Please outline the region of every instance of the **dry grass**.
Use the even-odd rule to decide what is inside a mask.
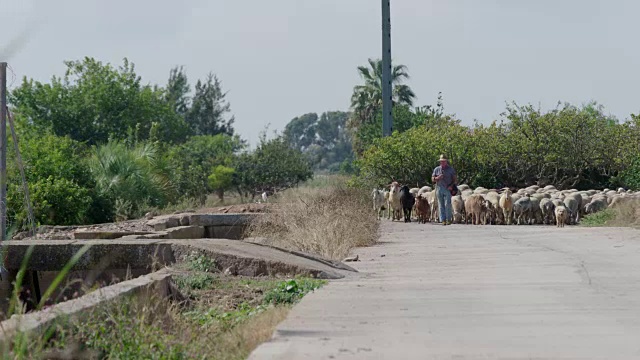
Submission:
[[[290,308],[283,306],[271,308],[257,315],[250,320],[238,326],[232,330],[224,334],[218,339],[219,343],[219,348],[224,349],[215,356],[216,359],[242,359],[247,358],[250,353],[262,343],[269,340],[274,332],[277,325],[286,318]]]
[[[249,237],[265,238],[267,243],[284,248],[316,254],[335,260],[342,260],[353,248],[372,245],[377,239],[378,220],[371,209],[370,200],[367,192],[363,190],[348,188],[338,183],[333,183],[323,187],[305,187],[288,190],[279,195],[277,210],[264,215],[249,228]]]
[[[586,226],[596,226],[619,227],[640,227],[640,200],[636,199],[632,199],[621,203],[613,207],[597,213],[586,216],[581,223]]]

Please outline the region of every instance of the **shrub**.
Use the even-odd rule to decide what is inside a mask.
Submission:
[[[161,207],[167,204],[171,197],[172,189],[165,172],[158,168],[157,148],[149,143],[142,143],[130,148],[120,141],[113,140],[102,146],[94,147],[94,152],[89,161],[91,172],[95,180],[98,191],[104,197],[111,200],[115,206],[114,210],[120,219],[126,219],[141,216],[147,208],[152,206]]]
[[[83,157],[87,152],[86,147],[79,143],[67,137],[60,137],[45,133],[38,134],[24,133],[19,139],[20,151],[24,165],[25,176],[29,186],[30,199],[34,212],[35,221],[41,224],[60,225],[82,224],[105,219],[97,210],[99,205],[99,198],[95,193],[93,180]],[[20,226],[24,225],[27,219],[22,181],[12,140],[8,147],[13,156],[8,156],[8,174],[9,178],[7,199],[8,203],[8,217],[10,222],[14,222]]]
[[[573,188],[582,189],[611,187],[616,175],[627,170],[632,161],[640,156],[640,121],[619,123],[615,118],[605,115],[602,108],[593,103],[580,108],[568,105],[544,113],[530,106],[521,107],[514,105],[508,107],[504,121],[486,126],[477,123],[472,126],[463,126],[459,121],[443,118],[401,133],[396,132],[390,137],[375,139],[358,160],[356,165],[359,170],[359,183],[376,186],[389,183],[392,177],[403,183],[414,184],[427,184],[432,169],[437,165],[438,154],[445,153],[457,171],[459,180],[472,186],[497,187],[524,187],[535,184],[542,186],[552,184],[560,189]],[[634,184],[634,171],[629,171],[623,182]]]
[[[288,141],[282,137],[277,137],[268,141],[263,135],[260,143],[254,152],[240,155],[237,159],[234,167],[236,170],[234,178],[234,184],[241,193],[254,195],[266,191],[277,192],[297,185],[311,178],[313,174],[310,164],[303,153],[291,147]]]
[[[176,189],[182,198],[190,198],[199,200],[201,205],[205,203],[207,195],[213,191],[209,182],[209,175],[220,165],[227,167],[233,163],[234,154],[243,148],[244,144],[239,137],[221,134],[213,136],[193,136],[186,143],[170,148],[165,156],[171,171],[171,178]]]

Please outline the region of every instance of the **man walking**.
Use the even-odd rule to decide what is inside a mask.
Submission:
[[[439,214],[439,218],[443,225],[449,225],[452,223],[453,215],[451,200],[452,197],[451,192],[453,185],[457,184],[457,178],[455,170],[448,164],[448,159],[443,155],[441,155],[439,161],[440,165],[433,170],[432,181],[436,184],[435,189],[438,202]]]

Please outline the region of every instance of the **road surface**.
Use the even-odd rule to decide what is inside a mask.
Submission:
[[[345,279],[332,281],[322,289],[305,297],[279,326],[272,340],[263,344],[250,356],[251,360],[276,359],[621,359],[640,359],[640,231],[631,229],[536,226],[485,226],[459,225],[447,226],[394,223],[382,221],[380,245],[356,250],[362,261],[350,264],[361,272]]]

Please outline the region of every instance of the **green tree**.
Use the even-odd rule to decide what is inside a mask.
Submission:
[[[171,69],[169,78],[166,89],[165,98],[166,100],[174,110],[178,114],[184,118],[188,112],[190,105],[190,99],[189,97],[190,87],[187,76],[182,66],[178,67]]]
[[[316,142],[318,126],[318,115],[315,113],[308,113],[291,120],[285,127],[283,135],[292,146],[300,151],[304,151]]]
[[[235,172],[233,168],[222,165],[217,165],[213,170],[211,174],[209,175],[208,180],[209,187],[216,192],[221,202],[224,202],[224,192],[230,188],[233,184],[233,176]]]
[[[227,118],[227,115],[230,111],[230,105],[225,99],[226,93],[222,91],[222,86],[220,81],[214,74],[210,73],[204,82],[199,80],[196,84],[195,91],[191,106],[186,115],[186,119],[194,135],[213,135],[222,134],[233,135],[234,131],[233,126],[234,120],[233,116]]]
[[[156,123],[158,139],[167,142],[180,142],[186,137],[188,129],[185,122],[175,112],[165,99],[164,90],[156,87],[142,85],[140,77],[135,73],[134,65],[125,58],[122,66],[116,69],[92,58],[86,58],[81,61],[66,61],[67,70],[63,77],[53,77],[50,83],[41,83],[25,77],[21,85],[11,92],[10,100],[16,112],[26,118],[29,123],[43,130],[49,130],[59,136],[69,136],[75,140],[93,145],[106,143],[109,138],[123,139],[135,131],[137,137],[141,140],[148,138],[152,125]]]
[[[277,192],[297,185],[301,182],[308,180],[314,175],[308,160],[302,152],[293,148],[282,135],[269,140],[263,135],[258,146],[253,152],[240,154],[235,161],[235,167],[234,184],[239,193],[244,196],[248,195],[252,197],[264,191]]]
[[[245,147],[244,142],[237,136],[231,136],[224,134],[219,134],[214,136],[192,136],[185,144],[176,145],[167,151],[166,160],[169,164],[172,182],[180,195],[184,198],[197,199],[201,204],[205,203],[207,196],[214,189],[210,187],[209,176],[214,169],[219,165],[231,167],[234,162],[235,154]]]
[[[335,172],[339,171],[341,165],[345,160],[353,158],[351,143],[351,134],[346,125],[350,114],[346,112],[338,111],[323,112],[320,117],[315,113],[309,113],[292,119],[286,126],[283,135],[292,147],[304,153],[315,170]]]
[[[446,153],[457,171],[460,180],[472,186],[499,187],[524,187],[535,184],[541,186],[552,184],[561,189],[574,188],[580,189],[608,187],[617,184],[633,184],[633,160],[640,156],[640,138],[635,120],[621,123],[616,119],[604,114],[603,108],[594,103],[579,107],[566,104],[550,111],[543,112],[530,106],[509,105],[501,122],[495,121],[488,126],[477,123],[472,126],[462,126],[459,121],[446,116],[426,121],[427,126],[416,126],[405,132],[395,132],[391,137],[374,139],[358,160],[359,182],[369,185],[386,183],[392,178],[411,184],[428,182],[428,175],[440,153]]]
[[[358,72],[364,83],[354,87],[351,99],[351,108],[353,112],[352,122],[352,126],[356,128],[363,124],[369,123],[374,120],[376,115],[382,106],[382,60],[378,59],[368,59],[368,66],[358,66]],[[398,104],[412,106],[415,98],[415,94],[411,88],[402,82],[409,79],[406,65],[397,65],[392,67],[392,97],[393,105]]]

